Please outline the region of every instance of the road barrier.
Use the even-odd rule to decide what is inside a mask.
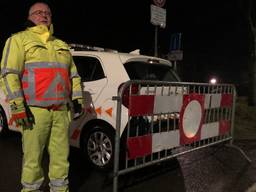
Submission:
[[[128,81],[122,85],[118,92],[118,96],[112,98],[117,101],[116,133],[115,142],[114,170],[113,187],[114,192],[118,192],[118,176],[157,163],[209,146],[221,143],[227,143],[240,151],[249,162],[250,160],[241,149],[233,145],[234,116],[235,112],[236,89],[234,85],[228,84],[218,84],[214,85],[210,84],[175,82],[141,81]],[[120,132],[120,127],[122,119],[126,114],[128,118],[128,122],[124,131]],[[122,105],[126,105],[126,112]]]

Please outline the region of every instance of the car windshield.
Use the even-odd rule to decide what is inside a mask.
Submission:
[[[167,81],[178,81],[178,80],[174,72],[170,66],[163,64],[154,64],[143,62],[129,62],[124,65],[124,66],[131,80],[148,80]]]

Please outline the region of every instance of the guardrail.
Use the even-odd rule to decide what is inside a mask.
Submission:
[[[122,175],[135,170],[176,157],[202,148],[221,143],[228,143],[234,148],[239,150],[250,163],[250,160],[241,149],[233,145],[234,116],[235,112],[236,89],[232,84],[217,84],[217,85],[197,83],[171,82],[145,81],[128,81],[122,85],[118,92],[118,96],[112,98],[117,101],[116,133],[115,142],[114,172],[113,185],[113,192],[118,192],[118,176]],[[120,127],[123,114],[128,116],[128,122],[124,131],[120,134]],[[123,111],[124,100],[129,101],[125,104],[128,109],[128,113]]]

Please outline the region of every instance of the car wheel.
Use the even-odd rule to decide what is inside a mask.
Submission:
[[[1,138],[2,137],[7,135],[9,131],[8,128],[8,126],[5,113],[2,107],[0,107],[0,131],[1,129],[0,134]]]
[[[82,144],[83,144],[82,148],[85,155],[88,160],[94,167],[98,169],[105,170],[112,168],[113,164],[114,152],[114,131],[112,131],[106,128],[100,127],[102,126],[97,126],[90,130],[83,138],[84,138]]]

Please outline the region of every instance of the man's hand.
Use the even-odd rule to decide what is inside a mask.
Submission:
[[[74,113],[74,117],[72,118],[76,119],[83,115],[84,114],[84,110],[83,99],[76,99],[72,101],[73,105]]]
[[[11,112],[12,114],[11,121],[15,121],[17,126],[20,126],[24,128],[25,129],[32,129],[32,125],[34,121],[34,119],[31,113],[28,113],[28,108],[27,110],[23,102],[17,102],[13,101],[15,102],[10,103]]]

